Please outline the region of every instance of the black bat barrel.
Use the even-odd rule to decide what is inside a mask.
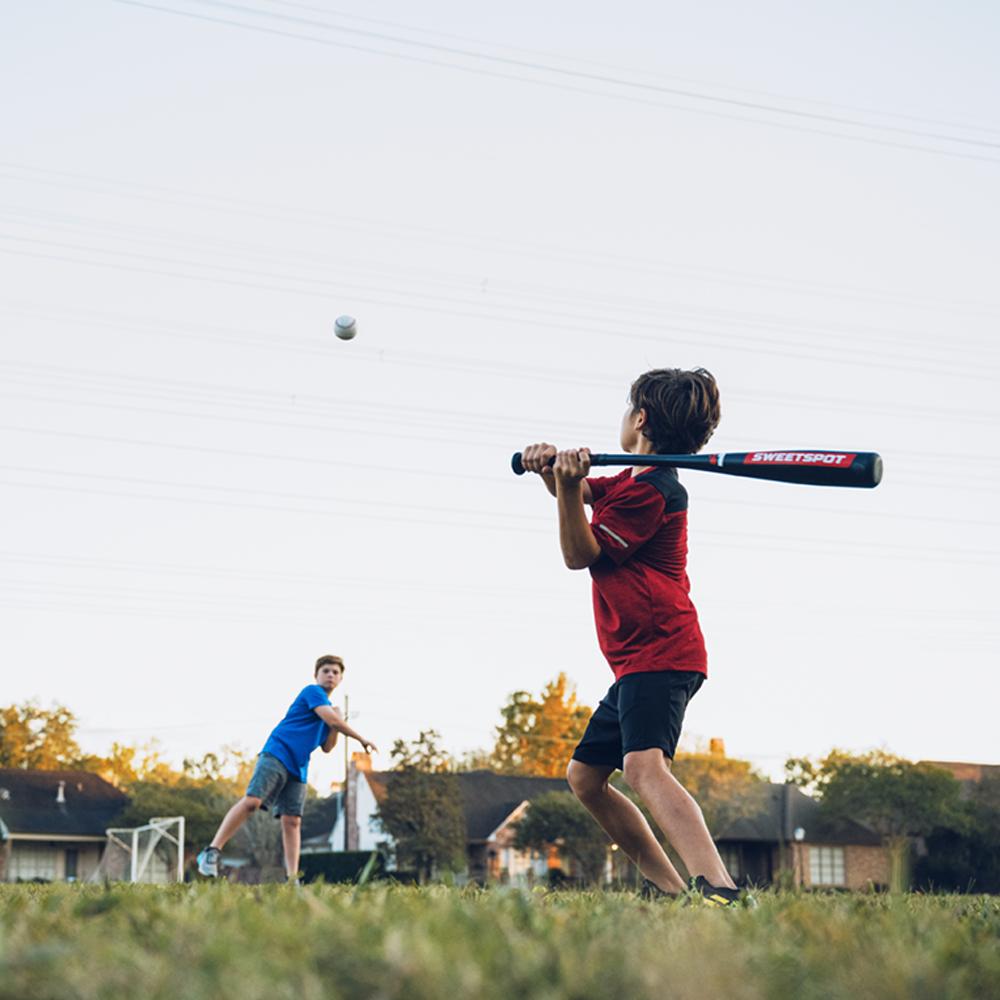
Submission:
[[[814,449],[799,449],[792,451],[776,451],[722,454],[710,456],[691,456],[709,461],[687,466],[734,476],[809,485],[861,488],[874,488],[882,480],[883,464],[880,454],[870,452],[829,451]]]
[[[809,485],[872,488],[881,482],[883,467],[881,456],[872,452],[833,451],[816,449],[798,449],[794,450],[700,455],[671,455],[591,454],[591,466],[614,466],[641,465],[693,469],[734,476]],[[512,456],[511,465],[516,475],[523,475],[525,471],[519,451]]]

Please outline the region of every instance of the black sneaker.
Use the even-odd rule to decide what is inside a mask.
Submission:
[[[702,876],[691,879],[691,888],[694,893],[700,894],[707,905],[720,908],[737,908],[740,904],[740,890],[726,887],[717,887],[711,884]]]
[[[651,880],[644,878],[639,893],[640,897],[645,900],[662,899],[674,899],[678,898],[678,894],[668,892],[663,890]]]

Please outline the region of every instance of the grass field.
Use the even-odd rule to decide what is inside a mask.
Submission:
[[[98,1000],[258,1000],[500,998],[645,1000],[653,997],[800,1000],[906,998],[983,1000],[1000,996],[1000,897],[762,895],[758,909],[724,912],[666,901],[646,903],[633,894],[365,886],[245,887],[223,883],[191,886],[0,886],[0,996],[5,1000]]]

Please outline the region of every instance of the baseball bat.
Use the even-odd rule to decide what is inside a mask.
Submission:
[[[590,466],[656,466],[690,469],[751,478],[809,485],[868,488],[876,487],[882,479],[883,464],[881,456],[873,452],[855,452],[798,449],[693,455],[633,454],[591,454]],[[515,474],[524,475],[520,451],[512,456],[511,465]]]

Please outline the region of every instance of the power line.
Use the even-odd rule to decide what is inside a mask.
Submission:
[[[23,399],[61,405],[165,415],[202,421],[260,425],[289,430],[346,430],[345,425],[329,424],[308,424],[300,421],[291,423],[246,416],[232,416],[215,412],[206,413],[181,409],[169,409],[153,406],[138,406],[91,399],[78,400],[65,395],[65,385],[63,395],[49,396],[27,393],[7,392],[6,399]],[[366,434],[405,440],[417,440],[426,445],[448,444],[479,445],[490,443],[498,449],[510,448],[511,434],[503,430],[511,423],[498,418],[494,423],[484,419],[480,426],[470,428],[468,437],[460,438],[431,437],[426,430],[416,435],[401,431],[394,425],[382,432],[369,426],[370,422],[365,425]],[[907,452],[893,449],[893,454],[900,457],[907,455],[919,459],[924,466],[928,459],[935,457],[951,461],[982,464],[978,456],[958,454],[954,456],[944,453],[937,456],[924,452]],[[255,411],[282,416],[282,411],[264,406],[256,406],[235,402],[215,401],[215,407],[235,407],[243,411]],[[1000,481],[994,476],[979,476],[965,472],[963,476],[963,488],[969,489],[969,482],[994,483]],[[139,392],[129,393],[101,386],[102,395],[148,398],[148,394]],[[904,466],[901,482],[923,482],[923,479],[907,478],[907,470]],[[232,451],[232,454],[253,457],[264,457],[257,453]],[[570,432],[582,437],[585,433],[581,426],[574,426]],[[492,429],[502,432],[495,437],[489,439],[483,433]],[[181,402],[200,403],[197,398],[189,399],[179,394]],[[553,429],[553,422],[541,420],[547,432]],[[7,429],[31,432],[33,428],[19,428],[9,424]],[[401,468],[397,471],[419,474],[420,470]],[[328,463],[324,460],[318,460],[312,464],[344,464],[338,461]],[[286,455],[274,455],[278,460],[294,460]],[[379,463],[374,469],[388,469],[394,467]],[[595,427],[588,433],[604,435],[606,431],[597,431]],[[201,446],[176,446],[193,450]],[[59,433],[39,429],[38,433]],[[485,478],[470,474],[468,479]],[[935,484],[929,482],[926,488],[935,488]],[[513,480],[501,480],[513,486]],[[462,416],[461,411],[455,411],[455,416]],[[298,415],[292,410],[289,415]],[[313,461],[304,457],[302,461]],[[987,465],[997,463],[986,461]],[[358,468],[366,467],[359,463]]]
[[[544,368],[537,365],[512,364],[495,360],[483,360],[450,352],[446,357],[419,352],[364,348],[338,353],[337,358],[355,362],[372,361],[486,373],[495,376],[540,379],[548,383],[564,381],[581,384],[621,386],[617,380],[594,376],[587,372]],[[891,404],[872,400],[863,404],[866,413],[908,416],[915,419],[950,419],[994,424],[1000,416],[997,411],[985,409],[952,409],[932,406]],[[848,398],[768,391],[765,402],[787,402],[798,407],[830,409],[856,407],[862,404]],[[332,355],[337,346],[327,341],[285,338],[279,342],[283,350],[300,343],[311,352]],[[752,403],[764,402],[762,394],[727,390],[727,398]],[[103,373],[78,370],[89,378],[101,378]],[[231,387],[205,386],[214,392],[231,391]],[[128,375],[127,379],[140,381],[149,377]],[[252,390],[255,396],[263,397],[269,394],[261,390]]]
[[[508,312],[479,307],[477,303],[433,294],[297,278],[219,265],[206,265],[195,262],[70,246],[111,256],[139,257],[167,264],[166,268],[146,267],[112,261],[0,247],[0,252],[22,257],[73,263],[134,273],[153,274],[204,283],[219,284],[262,291],[303,295],[327,299],[340,299],[346,291],[352,292],[355,301],[429,313],[482,320],[513,322],[577,335],[586,332],[628,340],[660,344],[665,324],[632,319],[631,326],[648,329],[649,333],[635,333],[613,329],[614,318],[560,311],[534,309],[535,315],[525,307],[508,307]],[[791,356],[831,364],[854,366],[859,362],[853,351],[849,354],[837,347],[829,348],[825,354],[811,354],[781,346],[772,348],[751,345],[700,329],[697,339],[681,340],[690,345],[719,347],[727,350],[786,359]],[[986,381],[992,376],[967,366],[951,371],[938,366],[928,368],[890,360],[867,362],[867,367]],[[171,270],[172,266],[229,271],[245,277],[267,278],[267,283],[217,275],[207,276],[200,272]],[[274,284],[275,279],[297,281],[302,288]],[[372,293],[394,295],[399,301],[373,297]],[[51,241],[28,241],[60,247]],[[0,236],[2,240],[21,240],[16,237]],[[563,316],[571,318],[572,322],[556,321]]]
[[[325,517],[334,516],[330,510],[313,507],[298,507],[273,503],[269,504],[201,497],[181,497],[150,493],[140,493],[80,486],[63,486],[56,484],[32,483],[3,479],[0,484],[10,487],[45,491],[119,498],[165,503],[190,504],[223,508],[229,510],[247,510],[315,515]],[[351,512],[351,519],[377,520],[380,524],[400,524],[437,525],[455,529],[469,529],[510,534],[510,526],[497,524],[488,520],[477,522],[457,521],[451,518],[409,518],[397,515],[373,514],[364,509]],[[517,530],[523,533],[552,534],[545,529],[520,526]]]
[[[203,5],[353,35],[428,49],[446,54],[470,57],[531,70],[538,70],[575,78],[724,105],[830,123],[897,133],[914,137],[962,143],[990,149],[1000,149],[1000,143],[988,140],[971,139],[873,123],[826,114],[784,108],[779,106],[709,94],[704,92],[639,82],[620,77],[574,70],[533,61],[516,59],[449,46],[418,42],[399,36],[338,25],[310,18],[288,15],[219,0],[190,0]]]
[[[814,99],[795,98],[773,92],[675,76],[633,67],[625,67],[573,56],[567,56],[563,53],[512,46],[501,44],[501,48],[537,56],[567,60],[578,64],[595,66],[605,70],[625,72],[697,86],[705,86],[742,93],[747,93],[783,101],[789,101],[884,117],[888,117],[970,131],[1000,134],[1000,129],[920,117],[901,113],[842,104]],[[327,14],[349,20],[373,23],[413,32],[486,46],[496,46],[496,42],[428,29],[389,20],[362,16],[346,11],[285,0],[266,0],[273,6],[287,7]]]
[[[493,519],[525,519],[540,522],[547,519],[527,515],[513,514],[503,511],[448,507],[437,504],[431,506],[408,502],[387,501],[368,496],[358,499],[343,496],[311,495],[255,487],[251,489],[220,484],[180,483],[144,477],[90,472],[79,472],[9,464],[0,464],[0,470],[17,473],[47,474],[73,478],[91,479],[135,485],[212,491],[230,495],[243,496],[249,493],[269,498],[301,500],[327,505],[332,503],[371,509],[415,511],[452,516],[487,517]]]
[[[343,459],[324,459],[319,457],[245,451],[241,450],[89,433],[47,428],[0,425],[0,432],[12,432],[125,445],[145,448],[156,447],[194,453],[297,463],[342,469],[346,468],[433,478],[442,478],[489,483],[491,487],[521,488],[519,483],[505,476],[482,475],[466,472],[450,472],[437,469],[415,469],[384,463],[364,463]],[[808,514],[816,513],[902,521],[934,522],[966,526],[996,527],[998,522],[920,514],[905,514],[866,510],[862,513],[858,511],[809,505]],[[802,506],[738,499],[730,500],[702,497],[698,499],[698,506],[732,505],[737,507],[802,512]],[[977,456],[965,456],[965,461],[976,462]],[[964,456],[947,456],[960,461]],[[921,453],[922,460],[932,457]]]
[[[112,608],[127,607],[138,611],[149,605],[158,610],[191,608],[208,612],[235,610],[247,617],[291,611],[301,611],[311,620],[338,616],[324,599],[314,596],[317,584],[312,584],[308,595],[283,595],[272,590],[254,596],[244,591],[228,596],[213,592],[173,591],[163,588],[137,590],[134,585],[95,584],[92,580],[82,585],[44,580],[11,579],[0,582],[0,591],[11,591],[15,597],[49,599],[55,597],[81,598],[98,603],[108,603]],[[513,591],[502,594],[490,593],[488,602],[471,592],[465,591],[470,600],[461,605],[463,615],[492,615],[501,596],[520,603],[520,595]],[[415,608],[411,602],[389,601],[383,595],[376,606],[368,609],[374,616],[392,612],[395,618],[404,610],[419,618],[425,617],[425,608]],[[363,602],[341,602],[337,606],[353,618]],[[566,603],[575,595],[546,595],[546,600],[555,605]],[[447,617],[448,608],[440,612]]]
[[[272,571],[257,579],[248,568],[114,559],[103,557],[0,550],[0,562],[83,573],[91,571],[163,577],[194,577],[204,581],[227,580],[258,583],[269,588],[268,595],[275,584],[303,584],[313,593],[316,588],[362,590],[431,591],[473,596],[478,600],[485,596],[579,601],[580,597],[570,586],[556,588],[500,587],[471,580],[456,585],[386,576],[366,576]],[[992,623],[992,611],[985,609],[977,614],[966,610],[956,613],[940,606],[919,608],[889,608],[884,606],[819,603],[788,599],[781,602],[786,612],[881,620],[889,618],[935,624],[946,622],[969,624]],[[711,613],[721,608],[758,616],[762,602],[716,598],[706,606]],[[141,592],[157,599],[162,594],[200,600],[198,596],[186,591]],[[134,587],[114,591],[136,594]],[[42,587],[47,584],[39,580],[31,583]],[[230,600],[239,601],[241,597],[234,595]],[[326,606],[325,601],[309,601]]]
[[[377,229],[420,241],[423,246],[429,241],[477,247],[483,249],[582,263],[590,263],[605,269],[610,267],[632,272],[660,275],[665,271],[702,280],[712,280],[764,288],[789,287],[797,292],[869,301],[899,301],[901,293],[885,290],[832,284],[722,268],[658,261],[602,251],[598,253],[557,245],[535,243],[495,236],[484,237],[480,231],[469,233],[333,213],[316,208],[300,209],[291,206],[271,205],[231,197],[139,183],[125,178],[114,178],[52,169],[0,160],[0,166],[34,174],[92,182],[104,186],[96,190],[81,185],[10,174],[0,174],[12,179],[98,193],[108,197],[137,199],[167,205],[188,204],[184,199],[193,200],[199,208],[298,224],[336,226],[339,231],[346,227],[367,231]],[[944,302],[907,293],[903,304],[917,304],[922,308],[941,308],[995,314],[998,306],[979,303]],[[863,327],[866,335],[877,331]]]
[[[657,335],[665,330],[696,335],[702,343],[706,337],[738,349],[749,349],[729,333],[706,328],[704,324],[724,323],[729,330],[735,326],[755,330],[757,344],[775,345],[785,351],[821,350],[823,360],[837,360],[842,356],[845,338],[853,339],[855,356],[881,358],[892,363],[894,370],[913,368],[913,362],[935,364],[935,373],[942,371],[941,362],[953,356],[935,344],[921,346],[944,353],[945,357],[915,357],[912,352],[913,332],[878,331],[867,327],[824,326],[780,318],[730,310],[709,310],[662,301],[610,295],[605,292],[494,280],[485,290],[477,275],[447,273],[421,269],[414,273],[423,298],[429,284],[467,296],[460,299],[429,295],[446,302],[495,309],[501,307],[523,312],[533,309],[542,317],[574,317],[584,322],[604,319],[592,313],[567,313],[567,308],[588,304],[599,309],[613,309],[616,326],[624,315],[635,317],[641,327],[644,319],[651,320]],[[242,242],[238,244],[152,229],[116,226],[108,227],[98,220],[79,218],[72,222],[28,221],[14,224],[44,231],[107,230],[121,240],[121,230],[138,232],[125,241],[205,250],[215,246],[225,249],[232,259],[270,260],[276,252],[274,244],[255,250]],[[351,257],[346,264],[337,260],[338,272],[358,272],[364,281],[373,275],[378,279],[407,282],[411,269],[363,264]],[[135,253],[54,241],[30,241],[102,255],[135,257]],[[218,270],[233,270],[217,263],[218,254],[213,254],[211,263],[151,256],[146,259]],[[304,276],[263,272],[269,278],[329,286],[329,281]],[[382,285],[365,285],[362,290],[412,296],[414,292]],[[992,341],[976,342],[977,347],[992,353],[1000,353]],[[897,353],[900,342],[909,348],[906,360],[901,362]],[[809,344],[806,337],[810,333],[822,338],[822,344]],[[526,302],[557,305],[557,313]],[[315,267],[317,255],[291,252],[303,256]],[[871,344],[886,344],[890,351],[872,350]],[[7,240],[26,241],[27,237],[4,235]],[[834,332],[837,339],[836,346],[828,346]],[[785,327],[790,326],[794,336],[789,340]],[[770,335],[761,338],[761,329]],[[968,374],[968,365],[959,370]]]
[[[569,589],[538,588],[529,586],[503,587],[475,580],[464,581],[460,584],[449,584],[423,579],[406,579],[384,575],[360,577],[339,571],[323,573],[286,572],[269,569],[261,577],[256,577],[253,570],[200,564],[193,565],[65,555],[49,555],[0,549],[0,562],[37,567],[83,572],[88,571],[175,577],[194,577],[200,580],[227,580],[258,583],[268,588],[268,596],[275,584],[302,584],[308,586],[310,593],[319,588],[360,590],[416,592],[431,591],[462,596],[514,597],[519,599],[537,597],[556,600],[567,599],[577,600],[577,596]],[[179,596],[191,596],[189,591],[175,592]]]
[[[502,512],[415,505],[367,499],[357,500],[328,496],[194,483],[180,483],[140,477],[56,470],[24,466],[0,465],[0,469],[17,474],[47,474],[77,480],[92,480],[184,490],[205,490],[240,496],[255,495],[322,505],[319,509],[194,496],[167,496],[162,494],[138,493],[32,482],[28,483],[7,479],[0,482],[13,487],[118,496],[135,499],[202,504],[238,509],[242,508],[317,514],[323,516],[332,516],[331,504],[344,504],[362,509],[350,512],[350,518],[374,519],[383,522],[443,523],[451,526],[508,532],[515,531],[552,535],[551,517]],[[770,552],[783,551],[802,552],[804,547],[809,553],[854,558],[878,552],[884,558],[990,566],[1000,561],[1000,552],[931,547],[920,545],[854,541],[848,539],[707,529],[699,531],[700,544],[721,546],[727,548],[761,548],[747,542],[763,541]],[[393,514],[370,513],[368,507],[417,511],[426,516],[406,518]],[[454,520],[456,516],[488,518],[482,521],[463,522]],[[518,523],[516,530],[509,524],[499,524],[498,519]],[[432,518],[443,513],[450,516],[443,521]],[[548,527],[531,528],[532,523]],[[711,540],[720,538],[725,541],[717,543]]]
[[[168,14],[321,45],[383,56],[413,63],[438,66],[455,70],[665,109],[737,121],[744,123],[894,148],[998,164],[1000,158],[816,128],[781,122],[639,98],[613,91],[604,91],[466,65],[303,34],[132,0],[113,0],[121,4]],[[212,0],[195,0],[209,5],[306,25],[311,25],[456,56],[484,60],[503,65],[634,90],[719,104],[742,109],[873,130],[988,149],[1000,148],[1000,144],[989,141],[937,134],[840,118],[836,116],[785,109],[752,102],[626,80],[605,75],[575,71],[443,46],[422,43],[295,17],[254,10]]]

